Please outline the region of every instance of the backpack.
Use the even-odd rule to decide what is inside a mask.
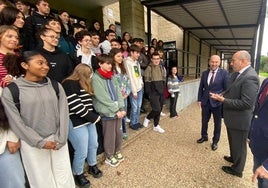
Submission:
[[[19,93],[19,89],[17,84],[13,82],[12,82],[6,86],[8,87],[10,91],[14,102],[16,107],[17,107],[17,108],[20,113],[20,104]],[[59,99],[59,89],[58,82],[54,80],[51,80],[51,85],[52,83],[53,88],[55,91],[55,93],[58,99]]]

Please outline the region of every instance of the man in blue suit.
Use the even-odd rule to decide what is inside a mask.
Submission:
[[[213,141],[211,147],[214,152],[218,147],[218,142],[220,137],[221,129],[222,107],[222,103],[218,101],[214,100],[210,98],[210,93],[222,93],[226,88],[228,77],[228,72],[225,70],[219,67],[221,63],[221,58],[217,55],[212,55],[210,59],[209,64],[210,68],[202,73],[198,94],[198,104],[202,109],[202,121],[201,138],[197,140],[197,143],[203,143],[204,141],[208,141],[208,135],[207,131],[208,127],[208,123],[211,117],[211,114],[213,114],[214,124],[214,135],[212,141]]]
[[[255,181],[258,177],[258,187],[261,188],[268,187],[268,132],[268,95],[267,97],[268,91],[268,78],[266,78],[263,82],[261,87],[257,96],[257,99],[255,105],[255,109],[253,114],[253,118],[251,122],[251,126],[249,134],[249,138],[250,140],[249,144],[252,152],[254,156],[254,162],[253,173],[254,171],[253,181]]]

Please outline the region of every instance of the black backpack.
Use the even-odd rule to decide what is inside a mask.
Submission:
[[[13,98],[14,103],[20,113],[20,104],[19,93],[19,89],[16,83],[12,82],[6,86],[9,88],[9,89]],[[53,89],[54,89],[58,99],[59,99],[59,89],[58,82],[54,80],[51,80],[51,85],[52,83]]]

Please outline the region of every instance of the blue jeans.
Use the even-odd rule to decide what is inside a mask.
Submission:
[[[0,154],[0,187],[7,188],[24,188],[25,186],[25,177],[24,170],[22,164],[20,155],[19,151],[15,152],[14,154],[10,154],[10,153],[6,147],[4,153]]]
[[[258,180],[258,188],[268,188],[268,179],[257,178]],[[254,159],[253,173],[254,173],[256,169],[262,165],[262,161],[261,161],[254,156],[254,157],[253,161]]]
[[[141,89],[137,94],[137,99],[134,98],[132,93],[130,94],[130,98],[131,108],[130,117],[131,125],[135,125],[135,124],[139,123],[140,111],[142,103],[143,93],[143,89]]]
[[[98,143],[97,138],[98,140],[97,132],[95,124],[88,124],[77,128],[73,128],[73,124],[70,120],[69,127],[69,133],[68,138],[72,145],[75,151],[74,153],[74,157],[72,166],[72,170],[74,175],[79,175],[83,173],[85,159],[87,159],[87,162],[89,166],[93,166],[97,164],[97,153]]]

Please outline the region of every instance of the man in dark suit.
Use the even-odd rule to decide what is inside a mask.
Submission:
[[[222,93],[226,88],[228,73],[226,70],[219,68],[221,61],[220,57],[217,55],[212,55],[209,62],[210,69],[207,70],[202,73],[198,94],[198,104],[202,109],[202,121],[201,138],[197,140],[197,143],[203,143],[204,141],[208,141],[208,135],[207,131],[208,127],[208,123],[212,114],[213,114],[214,124],[214,131],[213,142],[211,147],[214,152],[218,147],[217,143],[218,143],[220,137],[221,129],[222,107],[222,103],[218,101],[214,100],[210,98],[210,92],[215,93]]]
[[[227,85],[227,88],[223,95],[212,93],[210,97],[223,103],[223,115],[225,124],[227,128],[227,132],[230,150],[230,156],[224,156],[224,159],[229,162],[233,163],[232,166],[223,166],[222,169],[226,173],[241,177],[243,172],[246,160],[247,148],[247,142],[248,134],[253,113],[253,109],[257,94],[259,83],[258,75],[257,74],[250,64],[251,56],[247,51],[239,51],[234,54],[232,58],[231,65],[234,71]]]
[[[255,105],[255,109],[253,114],[253,118],[251,122],[251,126],[250,130],[249,137],[250,140],[249,145],[254,156],[254,162],[253,173],[254,171],[253,181],[255,181],[258,177],[258,187],[261,188],[268,187],[268,132],[268,95],[267,97],[268,91],[268,78],[266,78],[263,82],[258,94],[257,99]]]

